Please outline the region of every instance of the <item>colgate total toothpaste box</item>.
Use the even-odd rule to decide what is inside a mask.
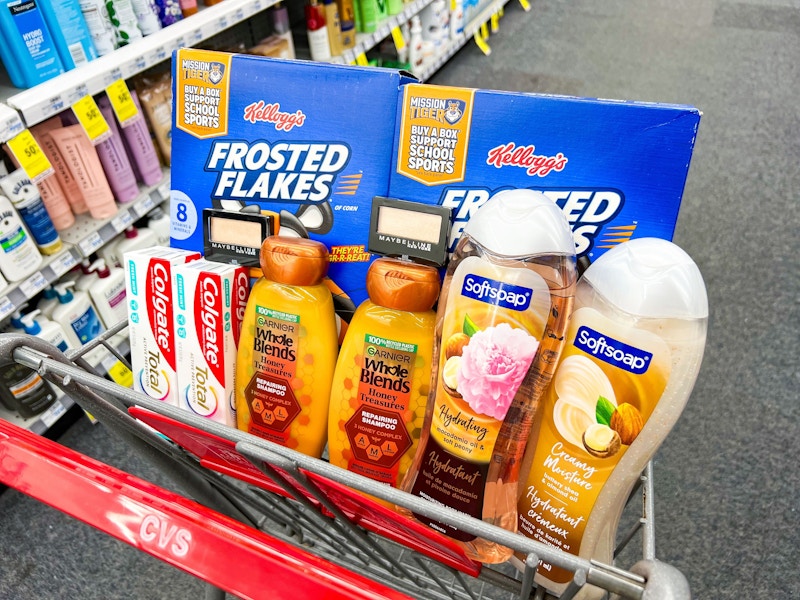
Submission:
[[[134,376],[134,390],[143,392],[152,398],[177,405],[176,370],[176,346],[174,322],[174,300],[172,280],[172,271],[176,266],[202,258],[198,252],[162,247],[153,247],[129,252],[124,255],[123,260],[126,272],[126,296],[128,300],[128,314],[132,369]]]
[[[199,415],[236,428],[235,395],[235,370],[237,351],[242,322],[250,289],[249,269],[203,260],[199,260],[178,266],[173,271],[177,349],[177,371],[178,405]]]
[[[397,128],[389,195],[447,206],[453,209],[451,251],[470,216],[497,191],[512,188],[529,188],[541,191],[561,207],[572,227],[578,254],[594,259],[613,246],[638,236],[672,239],[701,113],[691,106],[616,101],[411,84],[401,90],[398,97]]]

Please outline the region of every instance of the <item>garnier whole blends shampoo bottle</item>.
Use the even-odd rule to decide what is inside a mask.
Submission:
[[[439,295],[440,279],[437,268],[391,258],[379,258],[370,265],[365,282],[369,298],[360,304],[349,324],[339,355],[332,385],[328,431],[329,459],[331,463],[373,479],[397,487],[410,466],[415,454],[424,419],[429,391],[435,321],[437,316],[432,309]]]
[[[438,306],[431,389],[418,451],[402,486],[403,490],[514,532],[517,526],[516,504],[521,463],[535,412],[559,357],[572,304],[576,277],[575,247],[570,228],[560,209],[542,193],[522,189],[500,192],[487,201],[468,222],[447,269]],[[499,563],[510,558],[512,550],[420,515],[414,515],[418,520],[462,543],[468,556],[485,563]]]
[[[677,420],[688,399],[701,364],[706,336],[708,305],[704,281],[692,258],[671,242],[653,238],[640,238],[618,245],[598,258],[585,272],[577,285],[575,305],[566,338],[566,345],[536,421],[523,465],[526,480],[519,497],[519,532],[569,553],[611,564],[619,516],[641,472]],[[549,590],[560,592],[572,578],[573,573],[543,562],[535,578]],[[602,596],[602,591],[587,585],[580,593],[581,597]]]
[[[338,337],[332,295],[324,280],[329,265],[328,250],[323,243],[309,239],[271,236],[265,239],[261,247],[260,260],[263,275],[253,286],[246,306],[237,353],[235,402],[238,428],[316,458],[320,457],[326,445],[329,401],[338,348]]]

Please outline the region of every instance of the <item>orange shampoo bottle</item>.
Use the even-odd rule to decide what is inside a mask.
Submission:
[[[253,286],[245,312],[237,358],[236,381],[237,428],[317,458],[321,456],[326,445],[327,419],[332,378],[337,356],[337,332],[332,296],[324,281],[329,262],[327,248],[321,243],[313,240],[271,236],[262,243],[260,258],[263,275]]]
[[[329,417],[329,460],[333,464],[378,481],[397,487],[411,464],[418,444],[425,413],[429,389],[436,315],[432,308],[438,297],[440,286],[439,273],[435,268],[393,258],[379,258],[371,264],[367,274],[366,285],[369,298],[359,306],[349,326],[341,348],[333,380]]]

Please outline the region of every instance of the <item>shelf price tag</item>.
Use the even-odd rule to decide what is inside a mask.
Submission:
[[[71,106],[74,113],[87,135],[94,145],[99,143],[108,138],[111,133],[109,126],[94,99],[91,95],[86,95]]]
[[[529,12],[531,10],[531,6],[529,0],[519,0],[520,3],[525,12]]]
[[[488,57],[491,53],[491,49],[485,39],[481,35],[480,31],[476,31],[474,35],[474,40],[476,44],[483,53]]]
[[[360,66],[368,66],[368,60],[365,53],[364,52],[360,52],[356,57],[356,64]]]
[[[406,43],[401,29],[398,25],[391,29],[391,34],[396,48],[399,53],[406,48]]]
[[[488,40],[489,36],[488,26],[486,22],[484,22],[480,27],[480,34],[483,40]]]
[[[114,382],[123,387],[132,388],[134,383],[132,371],[125,366],[121,361],[117,360],[107,370],[110,377]]]
[[[99,232],[94,232],[86,238],[80,241],[78,245],[79,248],[84,257],[88,258],[92,253],[103,245],[104,241]]]
[[[496,33],[499,29],[499,20],[500,16],[499,13],[493,13],[491,16],[490,22],[491,26],[491,33]]]
[[[62,415],[66,414],[66,408],[60,400],[56,400],[50,408],[40,416],[40,419],[45,426],[48,429],[54,425]]]
[[[16,158],[18,162],[33,183],[38,182],[54,172],[53,167],[31,133],[29,129],[25,129],[7,142],[9,148]]]
[[[33,297],[47,286],[48,284],[47,280],[41,272],[37,272],[24,281],[20,283],[19,288],[28,299]]]
[[[132,98],[126,83],[123,79],[118,79],[106,88],[106,92],[119,122],[121,127],[128,127],[139,114],[138,109]]]
[[[3,319],[14,312],[15,308],[16,308],[13,302],[7,296],[3,296],[0,300],[0,319]]]

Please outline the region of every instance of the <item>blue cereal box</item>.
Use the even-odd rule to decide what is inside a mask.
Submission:
[[[350,295],[349,307],[366,299],[365,276],[372,255],[366,250],[372,197],[387,195],[395,130],[397,98],[401,87],[412,80],[396,71],[275,59],[192,49],[178,49],[173,56],[173,111],[171,189],[171,246],[204,252],[203,208],[272,214],[278,234],[308,237],[324,242],[330,251],[330,281]]]
[[[412,84],[404,87],[399,93],[397,132],[389,196],[443,205],[452,208],[451,251],[471,214],[497,191],[512,188],[529,188],[542,191],[563,210],[573,229],[577,253],[593,260],[612,246],[633,238],[646,236],[672,239],[700,117],[699,110],[688,106],[625,102]]]

